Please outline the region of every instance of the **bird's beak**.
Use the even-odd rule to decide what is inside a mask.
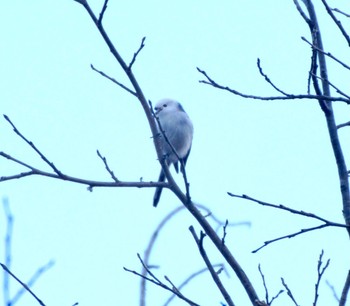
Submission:
[[[164,108],[160,107],[156,107],[155,110],[155,114],[157,114]]]

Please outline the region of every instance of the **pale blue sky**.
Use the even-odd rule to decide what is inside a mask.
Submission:
[[[341,205],[335,165],[322,112],[315,101],[284,101],[266,102],[246,100],[197,82],[203,77],[196,70],[197,66],[205,70],[218,82],[251,94],[270,95],[276,94],[257,73],[256,60],[259,56],[264,70],[276,84],[289,93],[305,93],[311,49],[299,37],[309,38],[308,30],[291,1],[176,1],[110,1],[104,22],[107,31],[126,62],[130,61],[142,38],[146,35],[146,44],[134,67],[134,72],[147,98],[154,102],[163,97],[178,99],[193,120],[195,131],[193,146],[187,169],[193,200],[208,206],[218,217],[234,222],[251,221],[252,227],[230,228],[226,241],[263,298],[264,293],[257,267],[261,262],[272,296],[281,289],[280,277],[284,277],[300,304],[310,305],[313,299],[317,260],[321,249],[325,249],[325,258],[331,258],[331,264],[325,276],[337,289],[340,294],[348,266],[349,247],[347,233],[339,229],[327,229],[271,245],[254,255],[250,252],[267,240],[318,224],[310,220],[228,197],[226,192],[249,195],[270,202],[279,203],[318,214],[333,221],[342,222]],[[33,2],[14,0],[0,3],[1,36],[0,65],[2,75],[0,85],[1,114],[7,114],[21,131],[41,149],[64,173],[89,179],[110,180],[95,150],[106,156],[117,177],[122,180],[156,180],[159,170],[148,124],[139,103],[135,98],[90,69],[91,64],[128,85],[125,76],[113,58],[83,7],[72,0],[64,1],[37,0]],[[0,195],[8,197],[15,217],[12,270],[24,281],[39,267],[54,258],[56,264],[36,284],[32,290],[49,306],[67,305],[138,305],[139,279],[123,270],[123,266],[136,270],[141,268],[135,253],[143,253],[152,232],[162,218],[179,204],[175,197],[165,191],[157,210],[152,207],[153,189],[96,189],[91,193],[82,186],[45,178],[31,177],[0,184]],[[189,274],[204,267],[188,228],[192,224],[199,232],[199,227],[187,212],[172,220],[161,235],[150,261],[161,266],[156,272],[159,277],[166,275],[176,284],[181,283]],[[38,156],[13,133],[8,123],[0,119],[1,150],[41,169],[48,169]],[[186,288],[185,294],[202,305],[220,305],[221,297],[208,275],[203,275]],[[326,50],[346,60],[346,45],[319,4],[317,8]],[[237,305],[247,305],[247,296],[230,270],[230,278],[222,277]],[[339,65],[329,63],[330,80],[345,91],[348,85],[348,75]],[[162,305],[169,295],[163,289],[148,285],[149,305]],[[322,281],[319,306],[336,305],[329,288]],[[0,158],[1,175],[13,174],[24,170]],[[335,104],[338,123],[349,121],[349,110],[345,105]],[[222,262],[207,238],[206,243],[213,262]],[[345,152],[349,152],[349,132],[344,129],[341,133]],[[38,304],[27,294],[17,306]],[[91,6],[97,14],[103,4],[102,0],[91,0]],[[0,213],[0,234],[5,235],[4,215]],[[275,305],[289,305],[288,297],[284,294]],[[346,10],[346,0],[336,2]],[[172,305],[185,305],[179,300]],[[344,20],[347,29],[350,21]],[[14,291],[18,286],[12,281]]]

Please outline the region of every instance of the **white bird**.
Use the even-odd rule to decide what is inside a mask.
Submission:
[[[173,163],[177,173],[178,171],[178,163],[180,158],[184,165],[186,164],[191,148],[193,136],[193,127],[192,122],[180,103],[171,99],[162,99],[155,105],[156,116],[158,117],[160,124],[160,128],[158,124],[159,133],[159,137],[161,137],[161,147],[163,154],[169,167]],[[157,187],[154,195],[153,206],[156,207],[159,201],[163,187]],[[161,170],[158,181],[163,183],[165,180],[165,173]],[[176,154],[164,137],[161,131],[163,131],[167,139],[175,150]],[[180,169],[182,170],[180,162]]]

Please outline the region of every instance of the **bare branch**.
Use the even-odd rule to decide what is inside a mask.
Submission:
[[[349,99],[350,99],[350,96],[346,94],[333,84],[328,80],[324,80],[320,77],[316,75],[314,76],[316,77],[322,81],[323,81],[327,82],[330,86],[336,90],[336,92],[345,97]]]
[[[144,181],[136,182],[127,182],[123,181],[113,182],[108,182],[89,180],[75,177],[64,174],[59,175],[40,170],[35,168],[31,167],[32,171],[20,173],[15,175],[9,176],[4,176],[0,177],[0,182],[16,179],[22,178],[28,176],[34,176],[36,175],[41,176],[67,181],[84,185],[87,185],[90,191],[96,187],[128,187],[145,188],[156,187],[160,186],[164,188],[169,188],[169,185],[165,182],[142,182]],[[18,163],[18,160],[3,152],[0,152],[0,156],[6,157],[8,159],[14,162]],[[23,164],[21,161],[19,164]]]
[[[349,292],[350,286],[350,271],[349,269],[347,276],[341,296],[339,306],[344,306],[346,305],[347,297]]]
[[[141,41],[141,43],[138,49],[134,54],[132,59],[129,65],[128,64],[128,69],[131,70],[133,65],[135,62],[138,55],[143,48],[144,48],[145,44],[144,44],[146,37],[143,37]]]
[[[114,172],[109,168],[106,158],[101,155],[98,149],[97,151],[97,155],[100,157],[104,164],[107,171],[111,176],[112,178],[115,182],[119,182],[119,181],[114,174]]]
[[[278,100],[288,100],[305,99],[318,100],[322,99],[326,101],[332,101],[345,102],[346,104],[350,104],[350,100],[342,97],[334,97],[319,95],[301,94],[297,95],[293,94],[286,96],[272,96],[266,97],[247,94],[242,93],[236,90],[232,89],[227,86],[224,86],[220,85],[213,80],[208,75],[205,71],[198,68],[196,69],[208,79],[206,80],[201,80],[198,82],[202,83],[227,91],[244,98],[251,99],[267,101]]]
[[[1,262],[0,265],[6,273],[10,274],[15,280],[21,284],[21,286],[25,288],[25,290],[29,292],[41,306],[45,306],[45,305],[33,292],[30,288],[17,277],[3,264]]]
[[[311,218],[316,219],[323,222],[328,226],[340,227],[347,228],[348,226],[344,224],[341,224],[336,222],[330,221],[326,219],[316,215],[315,214],[303,211],[299,211],[281,204],[278,204],[278,205],[266,202],[256,199],[244,194],[242,195],[238,195],[228,192],[228,193],[231,197],[235,197],[243,199],[257,203],[261,205],[270,207],[283,210],[295,214]]]
[[[260,60],[258,57],[257,61],[257,65],[260,73],[269,84],[277,91],[286,96],[291,96],[280,89],[275,85],[272,82],[266,74],[264,73],[260,64]]]
[[[344,128],[342,127],[350,126],[350,121],[348,121],[348,122],[337,125],[337,129]]]
[[[305,13],[302,9],[300,5],[299,4],[298,0],[293,0],[294,4],[295,4],[298,11],[306,23],[310,25],[311,24],[311,20],[310,19]]]
[[[55,165],[51,162],[38,150],[34,144],[25,137],[23,136],[12,122],[8,116],[4,114],[4,118],[8,121],[13,128],[14,132],[21,138],[38,154],[53,170],[58,176],[62,176],[63,177],[62,173],[57,169]]]
[[[259,263],[258,268],[259,272],[262,278],[263,284],[265,290],[265,294],[266,304],[268,305],[272,305],[273,301],[276,300],[279,296],[281,294],[285,291],[284,290],[280,290],[270,301],[269,299],[269,295],[267,286],[265,281],[265,277],[262,271],[261,266]]]
[[[109,76],[103,72],[97,69],[91,64],[90,67],[95,71],[104,77],[108,79],[122,88],[131,94],[135,96],[137,96],[137,94],[126,86],[119,82],[113,78]]]
[[[125,272],[126,271],[134,274],[145,279],[150,282],[160,287],[173,293],[181,299],[189,304],[189,305],[194,306],[201,306],[187,298],[180,292],[175,288],[171,288],[159,280],[150,270],[145,264],[139,254],[137,254],[138,257],[142,265],[146,270],[151,277],[151,278],[141,274],[133,270],[124,267]]]
[[[335,227],[348,228],[348,226],[344,224],[333,222],[321,217],[314,214],[302,211],[299,211],[281,204],[278,205],[265,202],[253,198],[246,195],[236,195],[229,192],[228,191],[228,195],[239,198],[251,201],[257,203],[261,205],[270,207],[290,212],[291,213],[315,219],[324,222],[324,224],[317,226],[304,229],[294,233],[279,237],[271,240],[265,241],[262,246],[252,251],[253,253],[257,252],[268,245],[274,242],[285,239],[295,237],[301,234],[331,226]]]
[[[190,225],[189,229],[195,240],[197,244],[200,253],[216,285],[220,291],[222,295],[228,304],[230,306],[234,306],[234,304],[230,296],[225,288],[222,283],[218,275],[214,269],[204,249],[203,242],[203,240],[205,236],[205,235],[201,230],[200,237],[199,239],[198,237],[192,225],[191,227]]]
[[[186,285],[194,278],[203,273],[208,271],[208,268],[204,268],[200,270],[196,272],[195,272],[189,276],[186,280],[177,287],[178,289],[179,290],[180,290]],[[170,303],[176,296],[174,293],[173,295],[169,297],[169,299],[162,305],[165,306],[166,306],[170,304]],[[225,269],[224,268],[223,264],[213,264],[213,267],[220,267],[221,269]]]
[[[296,306],[300,306],[299,305],[296,301],[291,291],[285,282],[283,278],[281,278],[282,283],[285,288],[287,291],[288,296],[289,296]]]
[[[101,24],[102,22],[102,20],[104,16],[104,14],[107,8],[108,0],[105,0],[104,3],[103,7],[99,16],[98,23]]]
[[[337,58],[338,57],[333,56],[330,52],[326,52],[310,42],[304,37],[301,37],[302,40],[309,44],[312,48],[325,55],[332,59],[336,62],[338,63],[345,68],[349,70],[350,70],[350,66],[346,64],[342,61]]]
[[[175,286],[175,284],[171,281],[169,277],[165,275],[164,277],[166,281],[167,281],[171,284],[172,288],[175,292],[180,293],[179,289]]]
[[[328,267],[330,262],[330,259],[327,260],[326,264],[322,267],[323,262],[322,261],[324,253],[323,249],[319,257],[317,268],[317,275],[318,273],[317,281],[315,285],[315,294],[314,299],[313,306],[316,306],[319,295],[318,291],[320,282],[325,271]]]
[[[337,8],[336,8],[332,9],[332,10],[341,14],[345,16],[350,18],[350,14],[348,14],[342,11]]]
[[[227,234],[226,229],[228,225],[228,219],[226,219],[226,221],[223,227],[223,231],[222,244],[225,244],[225,239]]]
[[[332,10],[327,3],[326,0],[322,0],[322,2],[324,5],[327,11],[327,12],[333,20],[334,22],[338,27],[340,31],[346,40],[349,46],[350,46],[350,37],[345,30],[341,23],[335,16],[332,11]]]
[[[54,265],[54,261],[52,260],[51,259],[48,263],[38,268],[36,272],[33,275],[26,283],[29,288],[33,286],[40,277],[40,276],[46,272]],[[22,287],[15,295],[12,299],[11,301],[11,305],[15,305],[15,304],[26,291],[26,290],[27,289]]]
[[[321,225],[304,229],[301,229],[300,231],[290,234],[276,238],[271,240],[265,241],[263,245],[256,249],[251,252],[254,253],[255,253],[262,249],[268,245],[277,241],[281,241],[280,240],[293,238],[299,235],[316,230],[318,230],[329,226],[331,226],[327,224],[323,224]]]

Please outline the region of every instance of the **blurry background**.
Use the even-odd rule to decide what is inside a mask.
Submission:
[[[323,114],[316,101],[259,101],[247,100],[199,83],[202,78],[195,67],[203,69],[219,83],[246,93],[264,96],[277,94],[258,73],[256,61],[259,56],[263,68],[275,84],[288,93],[306,93],[311,49],[300,37],[309,38],[309,30],[291,1],[149,1],[110,1],[103,20],[107,32],[124,59],[129,63],[145,35],[146,43],[134,66],[134,73],[147,98],[154,102],[166,96],[179,100],[194,122],[195,136],[187,170],[193,200],[206,206],[220,219],[235,222],[250,221],[252,226],[229,227],[226,242],[264,299],[265,294],[257,266],[261,264],[272,296],[282,289],[280,277],[284,277],[299,304],[310,305],[314,298],[314,287],[317,277],[317,261],[322,248],[331,262],[321,283],[319,305],[337,305],[333,294],[324,281],[329,280],[340,296],[348,269],[349,245],[346,230],[329,228],[272,244],[256,254],[250,253],[265,241],[319,224],[312,220],[229,197],[226,192],[246,194],[262,200],[314,213],[333,221],[344,223],[336,167]],[[128,81],[106,46],[84,8],[74,1],[29,1],[14,0],[0,2],[1,59],[0,106],[2,114],[7,114],[20,130],[64,173],[82,178],[107,181],[111,179],[96,154],[96,148],[105,156],[116,176],[122,181],[156,180],[160,170],[147,121],[138,101],[119,87],[90,69],[90,64],[129,86]],[[33,291],[48,305],[134,305],[138,304],[140,278],[124,271],[123,267],[139,270],[140,264],[135,254],[144,252],[153,231],[164,216],[181,203],[166,190],[157,209],[152,208],[153,189],[96,188],[90,193],[84,186],[41,177],[28,178],[0,183],[0,195],[9,200],[15,218],[12,271],[25,282],[40,267],[52,259],[56,264],[36,282]],[[198,232],[201,228],[188,213],[184,211],[168,223],[158,240],[151,256],[151,263],[161,267],[154,271],[160,279],[166,274],[176,285],[204,266],[188,227],[193,224]],[[0,150],[41,169],[50,170],[32,149],[19,138],[4,119],[0,119]],[[315,4],[326,50],[346,61],[349,49],[320,3]],[[183,291],[185,295],[202,305],[219,305],[223,300],[207,272],[196,279]],[[236,305],[249,305],[246,294],[230,269],[229,276],[222,275]],[[345,91],[349,84],[348,71],[329,60],[329,80]],[[148,305],[161,305],[170,294],[148,283]],[[26,169],[0,158],[0,176],[19,173]],[[335,103],[338,124],[349,120],[349,109],[345,104]],[[349,156],[349,130],[345,128],[340,131],[345,157]],[[207,238],[204,243],[214,264],[222,260]],[[38,305],[27,293],[16,305]],[[104,4],[102,0],[89,0],[97,16]],[[290,299],[284,293],[274,305],[292,305]],[[0,211],[0,234],[5,237],[6,219]],[[335,4],[349,13],[348,1],[340,0]],[[13,295],[20,286],[11,281]],[[350,21],[339,16],[348,30]],[[179,299],[172,305],[185,305]]]

